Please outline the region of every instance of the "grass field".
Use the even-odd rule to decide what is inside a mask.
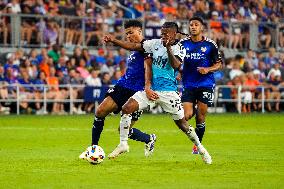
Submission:
[[[154,155],[149,158],[144,158],[144,144],[130,140],[130,152],[114,160],[105,160],[101,165],[93,165],[78,159],[78,155],[88,146],[91,139],[91,132],[92,116],[0,116],[0,188],[35,188],[39,189],[46,188],[72,188],[76,189],[81,188],[103,189],[108,188],[132,188],[136,189],[173,188],[215,188],[219,189],[248,188],[258,189],[265,188],[284,188],[284,114],[270,114],[262,115],[258,114],[246,115],[229,114],[223,115],[211,115],[207,119],[207,132],[203,143],[213,157],[213,165],[205,165],[199,156],[191,154],[192,145],[185,135],[176,128],[171,120],[170,116],[164,115],[144,115],[135,126],[150,133],[156,133],[158,138]],[[108,155],[117,144],[119,140],[117,129],[119,121],[119,116],[112,116],[107,118],[104,132],[101,137],[100,144]]]

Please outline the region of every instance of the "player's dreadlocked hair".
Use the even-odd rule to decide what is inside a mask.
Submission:
[[[142,29],[142,23],[138,20],[129,20],[125,22],[124,27],[126,29],[132,27],[137,27]]]
[[[177,23],[173,22],[165,22],[162,26],[162,28],[175,28],[177,33],[181,34],[182,35],[188,36],[189,35],[180,31],[179,30]]]

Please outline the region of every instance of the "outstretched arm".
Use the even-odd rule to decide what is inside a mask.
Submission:
[[[145,72],[145,90],[147,97],[149,100],[153,100],[153,101],[158,99],[159,98],[158,94],[151,89],[152,81],[152,60],[151,58],[147,58],[147,60],[146,58],[144,62]]]
[[[114,37],[115,36],[110,35],[106,35],[106,37],[105,35],[103,39],[105,43],[110,42],[116,45],[128,50],[143,51],[144,49],[142,47],[141,43],[135,43],[119,40]]]

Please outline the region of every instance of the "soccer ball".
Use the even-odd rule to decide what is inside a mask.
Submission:
[[[105,158],[105,154],[104,150],[99,146],[97,145],[93,145],[87,148],[87,150],[86,154],[87,154],[86,158],[88,162],[89,161],[92,164],[97,164],[101,163],[104,159]]]

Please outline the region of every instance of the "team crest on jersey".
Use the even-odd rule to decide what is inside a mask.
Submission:
[[[204,53],[207,49],[206,47],[201,47],[201,51]]]

